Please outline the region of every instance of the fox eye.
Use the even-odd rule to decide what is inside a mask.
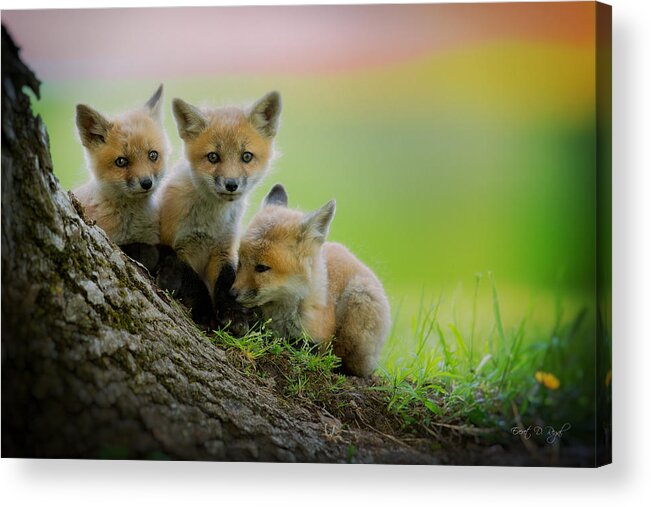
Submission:
[[[115,164],[116,166],[122,168],[126,167],[128,164],[128,159],[124,157],[118,157],[117,159],[116,157]]]
[[[262,264],[257,264],[255,267],[255,271],[260,273],[263,272],[267,271],[271,268],[270,267]]]
[[[242,154],[241,158],[243,162],[248,163],[252,160],[253,156],[253,154],[252,153],[247,151]]]
[[[210,163],[215,164],[219,162],[220,160],[220,156],[215,152],[211,152],[209,153],[208,153],[207,157]]]
[[[155,161],[158,159],[159,155],[157,151],[153,150],[151,150],[150,152],[149,150],[148,156],[151,161]]]

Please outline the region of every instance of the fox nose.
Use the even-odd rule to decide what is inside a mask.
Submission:
[[[151,179],[148,177],[147,177],[140,180],[140,185],[144,190],[148,190],[152,187],[153,183]]]
[[[234,192],[236,191],[238,187],[238,183],[236,179],[232,178],[227,178],[224,183],[225,188],[230,192]]]
[[[230,296],[234,299],[236,299],[238,296],[239,292],[235,287],[231,287],[231,288],[229,291]]]

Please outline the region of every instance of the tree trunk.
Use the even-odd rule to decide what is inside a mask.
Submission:
[[[357,462],[430,462],[427,456],[369,432],[343,432],[335,439],[328,433],[340,423],[324,411],[319,415],[280,395],[256,377],[245,375],[227,361],[226,354],[201,334],[181,308],[155,287],[147,272],[126,257],[98,227],[87,224],[52,172],[48,136],[41,118],[33,116],[24,86],[39,95],[39,81],[19,58],[18,49],[2,27],[2,455],[6,457],[108,457],[231,460],[344,462],[349,456],[350,445],[355,445]]]

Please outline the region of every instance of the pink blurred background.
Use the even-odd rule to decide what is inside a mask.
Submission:
[[[341,71],[361,70],[486,41],[519,39],[586,46],[594,39],[588,16],[591,12],[579,3],[535,3],[521,4],[505,3],[501,4],[465,4],[350,6],[314,6],[190,8],[3,11],[2,19],[23,49],[24,56],[44,80],[90,79],[157,76],[161,78],[185,75],[208,75],[262,73],[329,73]]]

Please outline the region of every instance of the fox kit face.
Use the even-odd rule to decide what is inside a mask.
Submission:
[[[239,303],[248,307],[262,306],[266,304],[301,299],[308,295],[314,266],[319,259],[320,249],[326,238],[335,212],[335,201],[330,201],[314,212],[306,214],[287,208],[287,195],[282,185],[275,185],[265,199],[262,208],[253,219],[240,244],[239,265],[232,291]]]
[[[197,183],[219,198],[228,201],[235,201],[247,193],[263,176],[273,153],[273,141],[276,134],[281,107],[280,98],[278,92],[271,92],[260,100],[248,111],[233,107],[211,110],[200,110],[178,98],[173,100],[173,109],[179,133],[185,144],[185,154],[191,166]]]
[[[76,121],[82,143],[85,148],[90,165],[96,179],[104,189],[118,195],[133,197],[144,196],[153,192],[163,172],[167,155],[167,140],[162,126],[161,111],[162,84],[143,108],[110,120],[86,105],[77,105]]]

